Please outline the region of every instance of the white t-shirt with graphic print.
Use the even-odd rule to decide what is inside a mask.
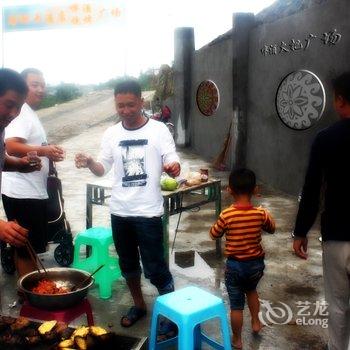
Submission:
[[[160,181],[160,177],[162,173],[163,165],[173,162],[179,162],[179,158],[176,152],[174,140],[168,129],[163,123],[149,119],[146,124],[137,129],[125,129],[121,122],[107,129],[102,139],[101,149],[98,160],[103,166],[105,170],[105,174],[113,167],[113,178],[112,193],[110,203],[110,210],[112,214],[120,216],[139,216],[146,217],[161,216],[163,213],[163,199],[161,194]]]
[[[1,192],[7,196],[13,198],[24,199],[22,198],[39,199],[44,199],[48,198],[47,191],[47,180],[49,168],[49,160],[45,157],[41,157],[42,170],[29,173],[11,172],[3,172],[2,177],[2,181]],[[5,139],[17,137],[25,140],[28,145],[32,145],[39,146],[47,143],[46,134],[37,115],[26,102],[22,107],[20,114],[5,128]]]

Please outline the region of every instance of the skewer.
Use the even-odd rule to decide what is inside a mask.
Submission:
[[[37,269],[38,269],[39,273],[41,273],[40,269],[41,268],[45,273],[47,277],[48,274],[40,259],[29,241],[27,241],[26,244],[26,246],[30,255],[31,255],[32,260],[35,261]],[[39,267],[40,264],[40,268]]]
[[[76,285],[73,286],[70,291],[72,292],[78,289],[83,286],[86,282],[90,280],[92,276],[105,266],[104,264],[103,264],[94,271],[86,278],[81,282]]]
[[[48,275],[48,274],[40,259],[29,241],[27,239],[25,244],[30,256],[34,263],[39,273],[41,273],[40,267],[43,269],[47,277]],[[17,224],[18,224],[18,221],[16,220],[13,221]]]
[[[26,247],[31,259],[34,263],[35,266],[39,273],[40,275],[42,272],[40,270],[36,257],[32,255],[32,253],[27,244],[26,243]]]

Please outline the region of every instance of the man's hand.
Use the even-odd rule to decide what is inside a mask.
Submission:
[[[43,150],[42,155],[46,157],[55,162],[58,162],[63,160],[64,158],[64,151],[60,146],[54,145],[49,145],[45,146],[42,146]]]
[[[305,236],[305,238],[299,237],[295,237],[294,240],[293,244],[293,248],[295,252],[296,255],[303,259],[307,259],[307,250],[308,240]]]
[[[30,162],[27,156],[18,159],[18,166],[19,164],[18,170],[19,172],[26,173],[37,171],[39,171],[42,167],[41,161],[40,157],[31,157]]]
[[[79,153],[75,155],[75,164],[77,168],[88,168],[94,175],[99,176],[103,176],[105,172],[104,166],[100,162],[96,161],[90,156],[82,153]]]
[[[75,164],[77,168],[88,168],[89,166],[92,162],[93,161],[91,156],[81,153],[77,153],[75,156]]]
[[[28,230],[20,226],[20,225],[13,221],[8,222],[0,220],[0,239],[11,245],[18,247],[24,246],[27,240],[27,238]]]
[[[179,175],[181,170],[180,164],[177,162],[171,162],[173,163],[165,164],[164,164],[163,168],[164,172],[165,172],[170,176],[175,177]]]

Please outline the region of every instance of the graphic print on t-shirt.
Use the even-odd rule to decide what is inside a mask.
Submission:
[[[147,176],[145,169],[145,147],[148,143],[148,140],[144,139],[137,140],[126,140],[120,141],[119,146],[121,147],[123,167],[124,169],[124,176],[122,179],[122,187],[135,187],[144,186],[148,183],[146,182]]]

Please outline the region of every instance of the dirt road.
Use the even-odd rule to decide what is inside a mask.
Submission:
[[[76,135],[78,135],[93,126],[110,121],[112,121],[116,119],[113,98],[113,94],[112,90],[102,90],[85,95],[78,99],[62,104],[38,111],[38,113],[45,129],[50,143],[60,143]]]

